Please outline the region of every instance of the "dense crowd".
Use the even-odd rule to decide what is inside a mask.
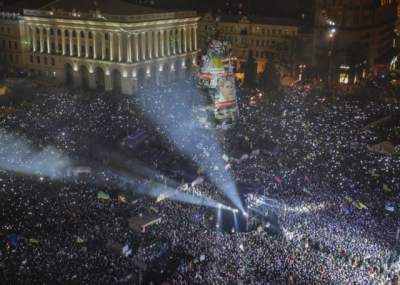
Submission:
[[[344,98],[330,98],[288,88],[281,99],[256,107],[240,108],[240,120],[223,144],[215,143],[222,140],[212,131],[194,126],[191,113],[201,95],[188,82],[140,92],[146,100],[119,98],[111,95],[72,91],[59,87],[42,87],[35,99],[18,106],[1,119],[2,136],[5,132],[28,138],[37,149],[51,145],[74,161],[84,162],[93,167],[95,179],[79,181],[61,178],[57,180],[2,170],[0,174],[0,284],[132,284],[151,282],[169,284],[398,284],[398,248],[396,234],[400,226],[395,213],[384,209],[387,202],[399,205],[400,158],[371,152],[366,146],[386,139],[366,125],[380,118],[400,111],[400,105],[386,103],[377,99],[366,102]],[[224,162],[225,172],[213,166],[214,175],[230,176],[238,185],[246,185],[253,191],[272,197],[283,206],[277,211],[281,235],[272,235],[267,231],[253,231],[245,233],[224,233],[215,229],[216,210],[169,200],[158,202],[150,197],[132,194],[133,190],[149,185],[148,181],[135,178],[134,185],[121,183],[113,171],[101,171],[101,182],[95,166],[101,161],[104,169],[111,166],[98,157],[98,145],[113,148],[127,160],[140,159],[151,169],[170,174],[171,168],[203,175],[189,159],[199,164]],[[157,264],[157,246],[161,241],[169,244],[170,260],[154,275],[139,275],[138,261]],[[208,178],[190,188],[186,191],[225,202],[223,195]],[[161,217],[161,222],[141,232],[130,227],[128,221],[130,217],[145,215],[151,212]],[[119,148],[121,138],[134,134],[138,128],[156,136],[133,149]],[[126,244],[133,252],[126,256],[117,249]],[[180,132],[177,138],[171,135],[171,125]],[[110,194],[108,199],[98,199],[98,192]],[[224,153],[225,159],[208,159]],[[186,153],[192,144],[196,146],[191,154]],[[27,154],[19,163],[30,161]]]

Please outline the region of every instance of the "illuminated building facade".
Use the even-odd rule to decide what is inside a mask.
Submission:
[[[232,45],[233,56],[238,57],[238,68],[247,61],[250,52],[255,59],[257,64],[257,73],[259,74],[263,72],[267,63],[269,58],[274,57],[281,63],[289,60],[295,49],[294,41],[299,40],[302,25],[299,21],[283,18],[272,18],[252,16],[226,15],[218,17],[218,21],[216,21],[216,17],[209,13],[202,18],[199,24],[199,43],[200,47],[206,46],[210,29],[217,29],[222,37],[230,41]],[[286,63],[286,72],[289,72],[290,65],[295,65],[295,61]]]
[[[31,70],[35,74],[46,76],[76,87],[84,87],[102,89],[109,91],[119,91],[125,94],[133,94],[137,88],[160,84],[184,77],[191,74],[191,67],[195,62],[197,50],[197,25],[199,19],[193,11],[164,11],[130,4],[120,0],[106,1],[108,0],[90,1],[61,0],[52,2],[38,9],[25,9],[17,13],[4,12],[0,13],[0,56],[11,65]]]

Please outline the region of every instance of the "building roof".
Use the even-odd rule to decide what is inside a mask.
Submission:
[[[113,15],[133,15],[157,13],[164,12],[168,12],[167,10],[163,10],[132,4],[123,0],[52,0],[22,0],[12,5],[13,8],[22,9],[54,10],[62,10],[65,12],[70,12],[74,10],[78,12],[85,13],[92,11],[100,10],[102,12]]]
[[[245,23],[247,20],[249,23],[258,24],[270,25],[285,26],[292,26],[299,27],[304,25],[304,23],[303,22],[296,19],[291,18],[275,17],[267,17],[252,15],[247,16],[233,15],[224,15],[220,17],[220,21],[223,22],[232,22],[237,23],[241,22]]]

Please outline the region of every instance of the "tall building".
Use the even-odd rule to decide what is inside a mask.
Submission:
[[[395,27],[397,18],[397,5],[396,0],[315,0],[315,12],[313,50],[313,65],[319,68],[320,74],[325,74],[330,81],[344,84],[353,83],[366,76],[369,71],[376,71],[383,67],[387,66],[394,54]]]
[[[58,0],[33,9],[19,9],[0,12],[0,59],[13,66],[28,69],[33,73],[46,76],[76,86],[105,89],[106,91],[117,90],[125,94],[132,94],[138,87],[154,84],[158,84],[188,75],[197,53],[197,25],[199,19],[194,11],[175,11],[155,9],[131,4],[121,0]],[[30,1],[26,1],[15,8],[26,8]]]
[[[301,21],[287,18],[276,18],[257,16],[249,16],[229,15],[215,16],[210,13],[204,15],[199,24],[199,44],[200,48],[205,47],[213,30],[218,30],[220,38],[231,41],[233,54],[238,60],[238,70],[247,61],[250,54],[255,58],[257,65],[257,73],[259,74],[263,72],[268,61],[272,58],[277,59],[282,76],[290,76],[295,73],[298,65],[298,59],[297,54],[300,50],[298,49],[303,25]]]

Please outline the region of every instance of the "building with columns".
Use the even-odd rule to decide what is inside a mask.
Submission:
[[[9,63],[18,67],[26,68],[37,74],[47,76],[74,86],[103,89],[107,91],[119,91],[125,94],[133,94],[138,88],[157,85],[190,75],[192,66],[196,62],[197,44],[197,24],[199,19],[194,11],[165,11],[131,4],[121,0],[79,0],[58,0],[37,9],[25,9],[12,13],[3,11],[0,15],[0,32],[6,24],[15,28],[15,34],[10,49],[6,41],[5,48],[0,50],[0,57],[4,56]],[[0,47],[2,47],[0,34]]]

